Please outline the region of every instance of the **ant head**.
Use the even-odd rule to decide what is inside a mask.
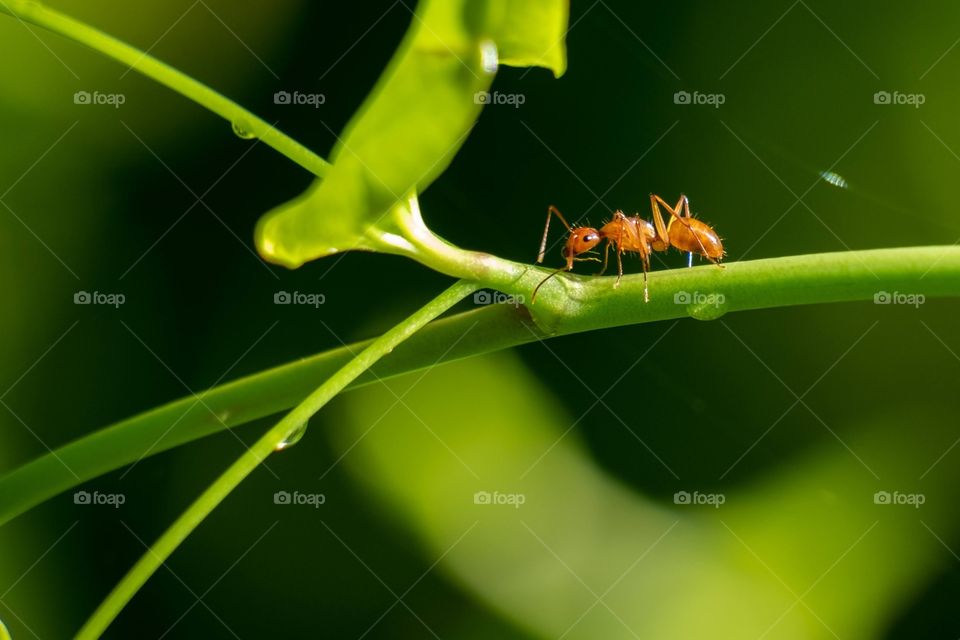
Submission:
[[[569,237],[564,248],[563,254],[570,262],[577,255],[589,251],[598,245],[601,241],[601,236],[597,229],[590,227],[578,227],[571,230]]]

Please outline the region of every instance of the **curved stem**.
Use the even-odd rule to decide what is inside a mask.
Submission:
[[[331,166],[324,159],[241,106],[182,72],[122,41],[57,11],[30,0],[0,0],[0,11],[73,40],[120,62],[190,99],[232,123],[234,127],[260,140],[317,176],[324,176]]]
[[[473,282],[459,281],[408,318],[374,341],[311,393],[252,446],[197,498],[137,562],[98,608],[77,635],[78,639],[99,638],[129,600],[180,544],[229,494],[245,478],[290,435],[304,426],[311,417],[351,382],[425,325],[478,288]]]
[[[890,249],[820,254],[731,263],[721,270],[711,265],[650,273],[651,302],[643,303],[643,276],[626,276],[618,290],[613,288],[614,279],[561,275],[544,285],[534,306],[495,304],[430,323],[367,374],[352,381],[347,389],[403,373],[445,362],[502,349],[552,336],[688,316],[708,319],[729,311],[859,300],[872,301],[879,292],[960,297],[960,246]],[[288,409],[351,359],[352,354],[373,344],[366,341],[252,375],[146,412],[85,436],[0,477],[0,525],[54,495],[99,475],[201,437]],[[548,270],[514,264],[518,274],[481,283],[527,298]],[[724,295],[722,306],[709,304],[720,296]]]

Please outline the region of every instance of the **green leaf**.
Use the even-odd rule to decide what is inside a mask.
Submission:
[[[550,69],[558,79],[565,72],[567,63],[565,42],[569,13],[569,0],[504,0],[495,4],[502,10],[495,38],[500,54],[499,64],[520,67],[538,66]]]
[[[567,0],[423,0],[413,16],[411,28],[381,79],[340,137],[332,155],[333,169],[300,197],[269,212],[259,223],[255,239],[263,258],[293,268],[309,260],[345,250],[360,249],[405,254],[430,264],[430,251],[417,241],[430,233],[421,222],[415,197],[448,167],[477,118],[499,63],[546,66],[559,75],[565,68],[563,37],[568,11]]]

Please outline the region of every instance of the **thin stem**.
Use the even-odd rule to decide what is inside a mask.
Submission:
[[[77,639],[99,638],[130,599],[183,541],[229,494],[246,477],[292,433],[306,424],[309,419],[351,382],[425,325],[478,288],[475,283],[459,281],[408,318],[374,341],[309,395],[255,443],[197,498],[140,559],[112,591],[79,632]]]
[[[732,263],[722,270],[711,265],[650,273],[651,302],[643,303],[643,276],[625,276],[619,289],[612,288],[614,279],[560,275],[543,286],[535,305],[495,304],[432,322],[364,376],[356,378],[347,388],[365,385],[377,378],[383,379],[442,363],[559,335],[689,316],[707,319],[726,312],[856,300],[872,301],[879,292],[923,295],[960,297],[960,246],[890,249],[806,255]],[[168,404],[87,435],[0,477],[0,525],[55,495],[92,478],[198,438],[259,419],[294,406],[312,390],[373,342],[366,341],[261,372]],[[515,264],[523,276],[481,282],[525,298],[549,271]],[[724,295],[723,304],[715,307],[709,301],[718,301],[717,294]]]
[[[182,72],[120,40],[53,9],[29,0],[0,0],[0,11],[73,40],[120,62],[190,99],[230,122],[233,126],[260,140],[317,176],[324,176],[331,166],[323,158],[231,100]]]

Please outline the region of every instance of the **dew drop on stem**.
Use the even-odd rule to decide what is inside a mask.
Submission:
[[[239,138],[247,140],[256,138],[256,135],[249,130],[249,126],[240,121],[232,121],[232,130]]]
[[[689,316],[697,320],[706,321],[715,320],[725,315],[728,309],[725,297],[721,294],[698,294],[700,297],[687,305],[686,310]]]
[[[308,425],[307,421],[298,426],[292,431],[276,446],[275,451],[282,451],[291,447],[298,443],[303,437],[307,430]]]

